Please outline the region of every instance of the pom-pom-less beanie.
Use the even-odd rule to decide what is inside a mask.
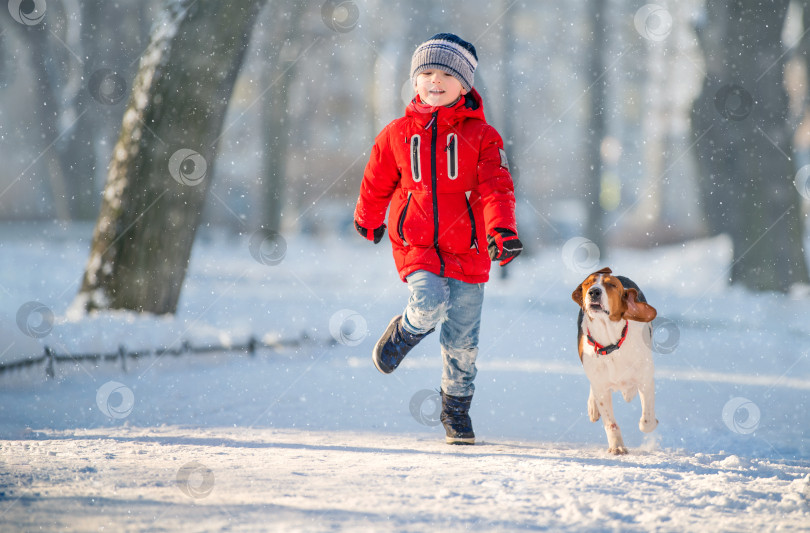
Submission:
[[[474,80],[474,72],[478,63],[477,55],[473,45],[453,34],[447,33],[440,33],[418,46],[412,57],[411,70],[411,77],[414,81],[420,72],[436,68],[446,71],[458,79],[464,89],[468,91],[472,88]]]

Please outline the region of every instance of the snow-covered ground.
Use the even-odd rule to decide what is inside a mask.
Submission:
[[[382,329],[407,300],[407,288],[396,278],[387,244],[373,246],[350,233],[319,237],[284,235],[286,247],[265,249],[272,265],[259,263],[249,238],[203,231],[197,241],[177,316],[156,318],[118,312],[80,318],[68,312],[86,261],[91,228],[48,225],[0,225],[0,362],[41,355],[46,345],[61,355],[179,347],[185,340],[196,346],[243,343],[251,337],[300,341],[295,345],[255,352],[173,356],[150,353],[137,359],[66,363],[55,366],[56,379],[46,380],[44,364],[0,375],[0,530],[165,531],[425,531],[429,530],[678,531],[765,531],[810,530],[810,419],[810,331],[806,300],[773,294],[751,294],[726,285],[731,249],[723,237],[648,251],[620,250],[592,265],[565,246],[540,248],[514,262],[507,280],[494,275],[486,290],[477,389],[471,413],[479,443],[473,447],[447,447],[434,408],[440,373],[437,336],[427,337],[392,376],[379,375],[370,362],[370,348]],[[636,281],[659,312],[655,343],[658,430],[646,437],[638,431],[639,400],[627,404],[616,395],[614,405],[630,455],[608,456],[603,428],[586,417],[588,385],[575,351],[576,307],[569,295],[587,272],[606,265]],[[54,311],[53,324],[42,317],[29,302]]]

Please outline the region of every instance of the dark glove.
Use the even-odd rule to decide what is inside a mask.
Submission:
[[[488,246],[488,252],[492,261],[500,260],[500,266],[505,266],[522,252],[523,246],[516,233],[510,230],[502,228],[493,228],[487,236]]]
[[[386,224],[383,224],[371,232],[367,229],[359,225],[356,219],[354,223],[356,229],[360,235],[369,240],[373,240],[374,244],[378,244],[381,240],[384,234],[386,228]]]

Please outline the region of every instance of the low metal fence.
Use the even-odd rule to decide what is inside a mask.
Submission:
[[[55,378],[57,365],[70,362],[77,363],[88,361],[97,362],[119,362],[123,370],[127,372],[127,360],[152,356],[161,357],[165,355],[171,355],[177,357],[187,355],[197,355],[217,353],[240,352],[254,357],[259,349],[280,350],[285,348],[298,347],[307,342],[314,341],[305,335],[298,339],[267,342],[251,337],[245,344],[223,345],[208,345],[195,346],[186,340],[175,348],[165,348],[132,350],[120,345],[116,352],[101,353],[61,354],[48,346],[44,346],[44,351],[41,355],[20,360],[0,363],[0,375],[29,368],[39,365],[44,365],[46,377],[50,379]]]

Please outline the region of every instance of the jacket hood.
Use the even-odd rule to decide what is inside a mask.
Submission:
[[[433,113],[438,110],[438,126],[451,126],[467,118],[475,118],[486,122],[483,106],[483,102],[479,94],[474,87],[470,92],[460,98],[458,102],[450,107],[441,106],[437,107],[431,107],[422,103],[418,95],[410,102],[406,109],[405,116],[413,119],[419,124],[423,126],[427,126],[433,117]]]

